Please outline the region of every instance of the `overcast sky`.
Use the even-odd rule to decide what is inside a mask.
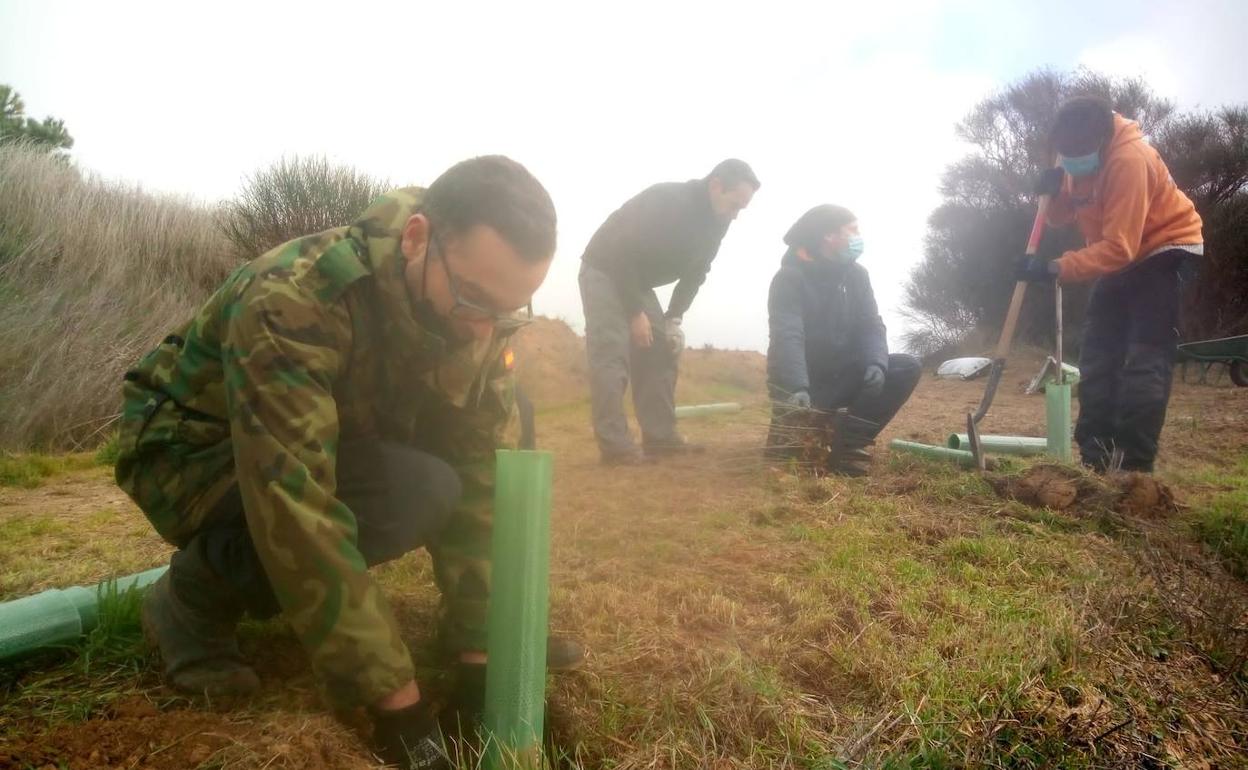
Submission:
[[[954,125],[977,100],[1035,68],[1088,66],[1110,75],[1141,75],[1184,109],[1248,101],[1248,67],[1243,56],[1248,0],[1098,0],[895,2],[777,2],[476,3],[76,2],[0,0],[0,80],[19,90],[32,117],[62,117],[75,139],[74,158],[100,174],[210,201],[232,197],[247,174],[285,155],[320,154],[399,184],[426,184],[453,162],[475,155],[502,152],[522,162],[549,188],[560,215],[559,255],[534,307],[583,328],[576,274],[583,245],[608,213],[650,183],[699,177],[725,156],[751,162],[764,186],[730,231],[685,325],[691,344],[766,349],[766,289],[783,249],[780,237],[801,213],[820,202],[843,204],[858,213],[866,245],[864,257],[894,341],[902,329],[899,307],[903,283],[921,252],[926,216],[937,203],[940,171],[967,150],[954,138]]]

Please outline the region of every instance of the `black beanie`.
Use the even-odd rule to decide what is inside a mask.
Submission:
[[[782,239],[786,245],[793,248],[814,248],[827,235],[856,220],[855,215],[844,207],[828,204],[824,204],[810,209],[795,222]]]

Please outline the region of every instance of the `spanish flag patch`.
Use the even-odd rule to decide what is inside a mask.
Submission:
[[[508,348],[503,352],[502,359],[503,366],[505,371],[511,371],[514,369],[515,361],[514,351],[510,348]]]

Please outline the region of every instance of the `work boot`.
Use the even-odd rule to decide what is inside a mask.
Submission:
[[[851,477],[860,477],[868,474],[871,456],[866,448],[872,445],[882,428],[879,424],[851,415],[846,411],[839,411],[834,418],[834,430],[831,455],[828,459],[828,471],[833,474]]]
[[[694,454],[700,454],[705,452],[705,446],[689,442],[680,435],[664,441],[645,443],[644,451],[646,459],[652,461],[659,461],[666,458]]]
[[[217,612],[196,609],[178,596],[173,587],[171,573],[167,572],[146,592],[141,609],[141,621],[146,642],[160,652],[165,677],[170,686],[187,693],[212,697],[250,694],[260,686],[255,670],[244,663],[237,645],[235,630],[242,611],[226,607]],[[212,586],[207,584],[205,595],[197,598],[206,600],[199,605],[208,608],[213,600]]]

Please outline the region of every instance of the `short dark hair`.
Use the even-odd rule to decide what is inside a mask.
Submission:
[[[553,256],[556,245],[556,212],[548,192],[534,176],[520,163],[499,154],[477,157],[457,163],[438,177],[427,189],[421,208],[434,231],[450,235],[461,235],[479,224],[491,227],[528,262],[540,262]]]
[[[742,183],[747,183],[756,191],[760,188],[761,184],[751,167],[744,160],[729,158],[718,163],[706,177],[708,181],[713,178],[719,179],[724,188],[729,189],[734,188]]]
[[[1063,103],[1057,112],[1050,134],[1050,141],[1053,149],[1065,156],[1070,157],[1087,155],[1099,149],[1113,135],[1114,123],[1112,108],[1108,101],[1098,96],[1084,95],[1074,97]]]

